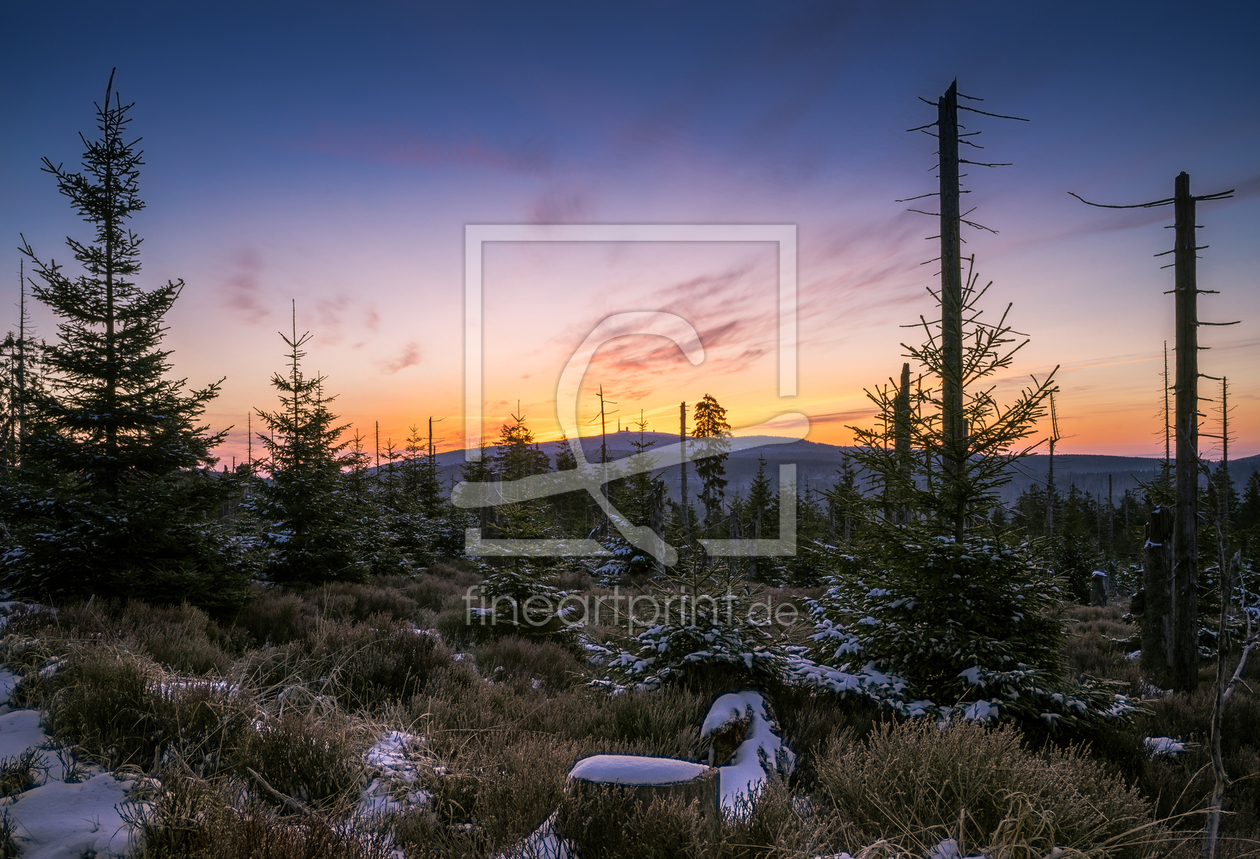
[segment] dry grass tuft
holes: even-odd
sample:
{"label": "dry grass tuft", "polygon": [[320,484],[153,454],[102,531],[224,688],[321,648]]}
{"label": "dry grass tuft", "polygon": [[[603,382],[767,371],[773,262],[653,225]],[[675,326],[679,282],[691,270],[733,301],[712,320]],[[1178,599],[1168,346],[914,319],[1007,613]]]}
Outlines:
{"label": "dry grass tuft", "polygon": [[37,748],[29,748],[14,757],[0,758],[0,797],[7,798],[20,793],[40,783],[42,775],[47,773],[47,764]]}
{"label": "dry grass tuft", "polygon": [[1151,806],[1135,791],[1108,775],[1077,750],[1053,751],[1038,755],[1025,750],[1014,728],[987,729],[971,723],[954,723],[942,729],[925,720],[878,728],[864,743],[852,743],[842,734],[826,749],[818,766],[818,804],[853,824],[843,849],[855,850],[880,839],[930,845],[953,836],[964,851],[984,850],[988,856],[1013,855],[1025,849],[1044,855],[1057,845],[1111,857],[1146,857],[1150,847],[1172,837],[1167,831],[1152,827]]}
{"label": "dry grass tuft", "polygon": [[283,817],[275,809],[252,798],[241,783],[228,780],[207,781],[194,776],[186,770],[176,767],[162,770],[160,786],[142,800],[123,807],[123,814],[140,832],[143,846],[137,856],[141,859],[387,859],[390,853],[381,842],[362,839],[351,833],[335,819],[318,814]]}
{"label": "dry grass tuft", "polygon": [[126,767],[150,768],[166,754],[174,754],[213,769],[224,751],[252,719],[255,711],[250,701],[221,686],[205,682],[178,682],[150,660],[115,647],[83,646],[72,650],[63,666],[53,674],[29,676],[22,684],[32,702],[46,711],[45,726],[52,736],[111,769]]}
{"label": "dry grass tuft", "polygon": [[344,810],[351,806],[366,783],[366,774],[361,756],[366,745],[344,718],[334,713],[320,719],[308,713],[289,711],[255,724],[241,735],[239,744],[233,749],[231,758],[234,771],[243,780],[253,780],[263,796],[275,801],[276,797],[267,787],[306,806]]}
{"label": "dry grass tuft", "polygon": [[589,678],[588,665],[571,650],[552,641],[506,636],[478,646],[474,651],[476,663],[484,675],[497,681],[537,681],[550,690],[562,690]]}

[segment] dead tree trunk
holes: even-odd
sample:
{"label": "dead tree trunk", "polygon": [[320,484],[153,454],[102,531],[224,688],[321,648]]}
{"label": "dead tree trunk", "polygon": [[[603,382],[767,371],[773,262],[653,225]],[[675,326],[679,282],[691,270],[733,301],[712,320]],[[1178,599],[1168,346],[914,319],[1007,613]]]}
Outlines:
{"label": "dead tree trunk", "polygon": [[[1198,361],[1197,327],[1201,324],[1235,324],[1231,323],[1199,323],[1197,312],[1196,252],[1199,248],[1195,244],[1195,211],[1197,202],[1224,199],[1233,195],[1233,190],[1195,197],[1190,194],[1189,174],[1182,172],[1176,177],[1174,197],[1140,204],[1103,208],[1148,208],[1172,204],[1175,212],[1174,283],[1176,322],[1175,436],[1176,442],[1175,483],[1175,521],[1172,536],[1171,576],[1167,598],[1170,603],[1170,681],[1177,691],[1193,691],[1198,685],[1198,474],[1199,470],[1197,404]],[[1146,595],[1148,602],[1155,596],[1149,586]],[[1100,206],[1073,194],[1089,205]]]}
{"label": "dead tree trunk", "polygon": [[[908,492],[909,488],[908,484],[912,477],[911,446],[910,369],[910,363],[903,363],[900,383],[895,406],[895,422],[894,429],[895,447],[903,492]],[[901,498],[895,512],[896,524],[904,524],[909,518],[908,498]]]}
{"label": "dead tree trunk", "polygon": [[[957,85],[955,80],[938,102],[938,120],[941,272],[942,392],[943,466],[945,480],[955,486],[962,479],[967,447],[963,403],[962,317],[963,306],[960,239],[959,164]],[[956,542],[964,539],[965,513],[959,504],[947,512]]]}
{"label": "dead tree trunk", "polygon": [[687,481],[687,443],[686,420],[686,404],[684,400],[680,405],[680,479],[681,505],[680,509],[682,520],[683,543],[689,550],[691,541],[689,514],[689,505]]}
{"label": "dead tree trunk", "polygon": [[1175,395],[1176,479],[1176,501],[1173,573],[1173,653],[1171,676],[1173,688],[1179,691],[1193,691],[1198,685],[1198,478],[1199,472],[1198,439],[1197,285],[1196,281],[1195,200],[1190,193],[1188,174],[1182,171],[1175,180],[1175,223],[1176,391]]}

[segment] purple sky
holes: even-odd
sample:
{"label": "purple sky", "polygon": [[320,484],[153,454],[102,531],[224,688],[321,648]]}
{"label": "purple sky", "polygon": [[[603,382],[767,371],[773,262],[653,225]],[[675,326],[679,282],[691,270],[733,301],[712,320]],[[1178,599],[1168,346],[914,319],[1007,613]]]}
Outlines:
{"label": "purple sky", "polygon": [[[660,342],[630,337],[604,350],[588,375],[582,411],[593,415],[588,389],[603,383],[627,422],[643,412],[653,429],[673,429],[679,403],[713,393],[741,426],[790,410],[810,415],[816,441],[848,442],[846,424],[870,422],[863,390],[900,371],[902,342],[921,338],[900,326],[930,314],[934,223],[894,200],[933,191],[934,140],[904,130],[935,118],[928,105],[955,79],[987,109],[1031,118],[1027,124],[965,117],[988,158],[1014,167],[971,170],[966,201],[997,234],[966,233],[996,314],[1013,301],[1012,323],[1032,338],[1000,392],[1060,364],[1061,452],[1161,453],[1162,347],[1172,336],[1171,276],[1152,255],[1171,246],[1171,210],[1115,212],[1085,208],[1066,192],[1121,204],[1171,196],[1175,173],[1188,170],[1197,194],[1237,187],[1237,199],[1200,206],[1200,286],[1222,292],[1201,300],[1203,320],[1243,320],[1242,326],[1203,330],[1203,372],[1230,377],[1235,456],[1260,453],[1260,265],[1260,6],[1228,3],[1189,11],[1185,4],[515,3],[329,5],[219,4],[59,4],[57,12],[9,3],[0,14],[7,43],[0,60],[9,118],[0,131],[0,232],[10,243],[0,287],[16,304],[19,231],[43,258],[67,259],[63,237],[87,233],[39,167],[41,157],[76,165],[111,67],[147,156],[135,229],[145,240],[141,284],[183,277],[188,286],[167,321],[176,374],[196,385],[227,375],[210,422],[236,428],[224,455],[243,454],[245,417],[252,407],[275,408],[269,375],[282,367],[291,298],[297,300],[298,328],[313,333],[306,369],[326,373],[337,411],[370,437],[375,420],[397,442],[433,414],[445,447],[462,440],[464,224],[475,223],[795,223],[799,240],[799,395],[780,399],[775,388],[774,253],[767,245],[603,247],[497,245],[486,250],[485,413],[491,431],[519,406],[544,438],[555,432],[555,380],[574,347],[609,312],[670,309],[693,322],[709,352],[698,369]],[[37,310],[39,333],[52,337],[55,320]],[[1211,433],[1218,405],[1204,403]]]}

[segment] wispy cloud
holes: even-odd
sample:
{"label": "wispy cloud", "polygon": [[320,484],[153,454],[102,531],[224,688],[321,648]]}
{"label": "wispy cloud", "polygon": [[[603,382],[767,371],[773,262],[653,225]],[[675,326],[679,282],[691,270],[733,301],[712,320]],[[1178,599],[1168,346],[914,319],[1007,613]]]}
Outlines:
{"label": "wispy cloud", "polygon": [[226,306],[235,316],[248,323],[255,323],[270,315],[270,310],[265,306],[262,296],[263,290],[259,281],[259,273],[263,269],[259,253],[253,248],[244,248],[237,252],[231,264],[232,273],[220,288],[224,296]]}
{"label": "wispy cloud", "polygon": [[578,222],[589,215],[589,208],[586,194],[577,189],[564,186],[557,186],[549,189],[535,200],[527,219],[529,223],[542,224],[557,224]]}
{"label": "wispy cloud", "polygon": [[494,168],[508,172],[534,174],[547,173],[554,168],[556,160],[555,148],[550,140],[531,136],[517,139],[489,140],[478,137],[456,139],[396,129],[370,128],[352,130],[333,126],[323,126],[312,137],[288,143],[293,148],[332,155],[338,158],[399,166],[420,166],[453,165]]}
{"label": "wispy cloud", "polygon": [[820,414],[809,414],[808,417],[811,425],[824,424],[840,424],[845,425],[855,422],[869,421],[876,413],[876,408],[872,405],[864,408]]}
{"label": "wispy cloud", "polygon": [[417,342],[411,341],[406,344],[401,352],[395,357],[382,362],[381,366],[385,372],[392,375],[406,368],[418,365],[422,357],[421,348]]}

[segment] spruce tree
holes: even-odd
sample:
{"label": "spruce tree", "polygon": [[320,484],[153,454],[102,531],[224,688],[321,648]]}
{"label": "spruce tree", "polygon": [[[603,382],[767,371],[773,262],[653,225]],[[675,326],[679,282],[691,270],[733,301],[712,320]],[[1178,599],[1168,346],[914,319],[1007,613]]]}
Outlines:
{"label": "spruce tree", "polygon": [[[610,496],[614,506],[631,525],[651,528],[657,533],[663,532],[664,500],[663,482],[652,475],[657,461],[649,454],[656,441],[646,438],[647,424],[642,415],[635,425],[637,436],[629,442],[635,456],[646,457],[647,469],[610,481]],[[660,573],[663,568],[650,554],[629,544],[617,529],[611,529],[603,541],[605,546],[613,551],[616,560],[600,566],[601,580],[614,583],[626,576],[636,577]]]}
{"label": "spruce tree", "polygon": [[19,593],[57,599],[90,594],[193,601],[211,605],[233,601],[244,588],[219,530],[209,521],[225,486],[208,472],[215,461],[209,451],[225,437],[199,424],[206,406],[218,393],[218,383],[186,392],[185,381],[169,378],[170,352],[161,348],[164,317],[184,288],[182,279],[146,291],[136,283],[141,239],[127,227],[130,218],[145,207],[137,188],[143,153],[124,137],[131,107],[112,93],[112,73],[103,105],[97,105],[98,140],[84,138],[83,172],[71,172],[45,158],[42,165],[82,219],[95,227],[91,241],[65,240],[83,273],[72,275],[54,260],[43,261],[23,238],[22,251],[34,264],[33,291],[59,318],[56,342],[45,350],[41,363],[51,379],[46,392],[28,389],[22,465],[7,495],[7,515],[20,549],[8,555],[9,584]]}
{"label": "spruce tree", "polygon": [[[766,530],[778,530],[772,527],[771,523],[778,508],[778,498],[772,487],[770,479],[766,471],[766,461],[763,453],[758,458],[758,469],[749,487],[746,509],[742,518],[746,519],[745,535],[754,539],[762,539]],[[754,555],[747,559],[749,576],[755,580],[763,581],[774,574],[778,565],[771,559],[762,560]]]}
{"label": "spruce tree", "polygon": [[728,481],[725,475],[725,466],[730,446],[729,439],[731,427],[726,420],[726,410],[708,393],[695,405],[693,414],[695,423],[691,436],[698,442],[692,447],[696,458],[695,469],[702,482],[701,501],[705,510],[705,529],[712,532],[720,515]]}
{"label": "spruce tree", "polygon": [[[533,475],[542,474],[551,470],[551,461],[535,440],[523,414],[513,414],[511,423],[503,423],[490,466],[495,477],[503,481],[514,481]],[[549,536],[554,528],[553,517],[549,515],[548,506],[542,499],[499,505],[495,510],[499,531],[508,538],[539,538]]]}
{"label": "spruce tree", "polygon": [[297,335],[295,320],[292,336],[280,335],[289,349],[289,372],[285,375],[273,373],[272,384],[279,392],[282,407],[275,412],[255,411],[271,432],[257,435],[267,451],[270,480],[261,487],[256,508],[265,529],[261,542],[267,553],[266,574],[275,583],[307,583],[362,580],[368,571],[363,534],[358,526],[340,455],[351,442],[338,440],[349,425],[338,425],[327,404],[334,398],[323,395],[324,375],[306,376],[300,366],[310,334]]}

